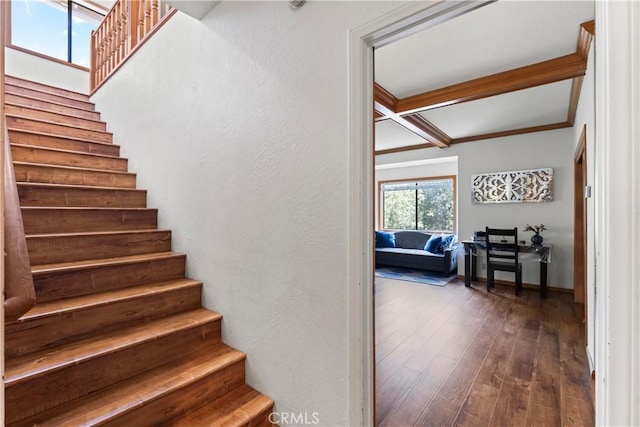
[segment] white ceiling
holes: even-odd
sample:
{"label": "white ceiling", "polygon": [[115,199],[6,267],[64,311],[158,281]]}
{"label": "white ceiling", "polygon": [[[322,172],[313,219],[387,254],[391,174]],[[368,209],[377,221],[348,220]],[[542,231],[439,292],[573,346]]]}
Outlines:
{"label": "white ceiling", "polygon": [[[497,1],[459,17],[375,50],[375,81],[397,98],[401,98],[570,54],[576,51],[580,24],[594,19],[594,1]],[[566,121],[569,105],[571,79],[560,82],[470,102],[424,111],[421,115],[452,138],[457,138]],[[425,143],[422,139],[389,120],[376,123],[376,150],[381,150]]]}

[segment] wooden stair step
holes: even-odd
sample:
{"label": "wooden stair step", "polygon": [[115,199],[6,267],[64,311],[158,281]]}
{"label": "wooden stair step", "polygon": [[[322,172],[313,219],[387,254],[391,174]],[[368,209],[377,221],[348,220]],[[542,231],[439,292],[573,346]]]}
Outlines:
{"label": "wooden stair step", "polygon": [[128,172],[128,160],[120,157],[91,153],[73,151],[19,144],[11,144],[12,154],[12,159],[16,161],[41,164],[61,166],[67,166],[99,170]]}
{"label": "wooden stair step", "polygon": [[244,354],[223,344],[218,344],[210,350],[171,362],[120,382],[111,386],[29,418],[14,423],[8,422],[7,426],[94,426],[101,425],[124,426],[145,426],[162,425],[194,408],[199,407],[218,398],[244,383]]}
{"label": "wooden stair step", "polygon": [[5,75],[5,82],[20,87],[33,89],[44,92],[82,101],[89,101],[89,95],[87,94],[69,90],[30,80],[8,75]]}
{"label": "wooden stair step", "polygon": [[9,423],[65,403],[172,361],[210,348],[221,342],[220,332],[221,314],[200,308],[151,321],[140,325],[109,332],[57,347],[6,360],[5,369],[5,386],[6,418]]}
{"label": "wooden stair step", "polygon": [[74,167],[68,166],[54,166],[14,161],[14,169],[17,182],[30,182],[75,185],[127,188],[135,188],[136,184],[136,174],[132,173],[115,171],[108,171]]}
{"label": "wooden stair step", "polygon": [[119,156],[120,147],[114,144],[73,137],[56,135],[49,133],[12,128],[8,128],[10,142],[16,144],[36,146],[57,149],[79,152],[83,152],[108,155],[113,156]]}
{"label": "wooden stair step", "polygon": [[46,133],[67,137],[73,137],[86,139],[100,142],[109,143],[113,143],[113,135],[109,132],[94,130],[81,127],[67,125],[45,120],[10,114],[6,114],[7,127]]}
{"label": "wooden stair step", "polygon": [[36,98],[42,100],[55,102],[59,104],[70,106],[75,108],[82,109],[89,111],[95,111],[95,105],[89,101],[73,99],[63,95],[60,95],[42,91],[37,89],[22,87],[22,86],[6,83],[5,86],[5,93]]}
{"label": "wooden stair step", "polygon": [[171,427],[200,427],[204,426],[211,427],[231,427],[250,426],[273,425],[269,420],[269,416],[273,409],[274,403],[271,399],[252,388],[247,385],[242,385],[185,417],[171,423]]}
{"label": "wooden stair step", "polygon": [[60,298],[67,298],[124,288],[184,278],[186,254],[165,252],[119,257],[87,260],[73,262],[39,265],[32,266],[32,271],[38,304]]}
{"label": "wooden stair step", "polygon": [[104,333],[140,321],[147,321],[199,308],[201,304],[201,282],[185,278],[170,281],[130,287],[76,297],[46,302],[40,302],[17,321],[5,324],[5,358],[12,358],[41,350],[48,347],[59,345],[90,333]]}
{"label": "wooden stair step", "polygon": [[100,121],[100,113],[96,111],[93,111],[77,108],[52,101],[43,100],[29,96],[9,93],[5,93],[5,102],[20,106],[36,108],[47,111],[65,114],[70,116]]}
{"label": "wooden stair step", "polygon": [[43,120],[54,123],[76,126],[83,128],[106,132],[106,123],[98,120],[83,118],[58,112],[48,111],[47,110],[34,107],[21,106],[5,101],[5,113],[18,116],[26,117],[39,120]]}
{"label": "wooden stair step", "polygon": [[30,260],[32,265],[79,261],[100,258],[115,257],[158,252],[167,252],[171,250],[171,230],[130,230],[128,231],[96,232],[92,233],[72,233],[27,235],[26,237]]}
{"label": "wooden stair step", "polygon": [[40,183],[17,182],[18,192],[21,206],[44,206],[95,207],[146,208],[147,190],[132,188],[120,188]]}
{"label": "wooden stair step", "polygon": [[68,233],[98,231],[157,229],[157,209],[153,208],[96,208],[74,207],[21,207],[25,233],[30,234],[61,233]]}

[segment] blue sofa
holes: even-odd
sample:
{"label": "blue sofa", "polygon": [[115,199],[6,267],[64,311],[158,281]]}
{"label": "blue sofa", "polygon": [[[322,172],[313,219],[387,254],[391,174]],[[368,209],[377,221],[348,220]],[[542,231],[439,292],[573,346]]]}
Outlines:
{"label": "blue sofa", "polygon": [[405,230],[392,232],[376,232],[376,266],[382,266],[399,267],[433,271],[447,274],[457,269],[459,243],[455,235],[442,235],[446,237],[443,242],[437,243],[437,237],[441,235],[434,235],[434,240],[429,244],[431,251],[425,250],[433,235],[422,231]]}

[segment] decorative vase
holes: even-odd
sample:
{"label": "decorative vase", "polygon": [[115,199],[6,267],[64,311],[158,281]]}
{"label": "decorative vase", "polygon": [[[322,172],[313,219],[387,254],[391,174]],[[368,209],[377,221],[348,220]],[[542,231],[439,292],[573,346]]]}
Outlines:
{"label": "decorative vase", "polygon": [[532,241],[533,245],[541,245],[543,241],[543,237],[538,233],[535,233],[531,238],[531,243]]}

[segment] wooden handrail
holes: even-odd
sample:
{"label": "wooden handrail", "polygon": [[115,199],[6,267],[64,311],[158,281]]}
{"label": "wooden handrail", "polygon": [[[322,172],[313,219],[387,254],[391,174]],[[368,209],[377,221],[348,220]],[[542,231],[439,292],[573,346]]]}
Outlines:
{"label": "wooden handrail", "polygon": [[91,54],[90,87],[91,93],[96,89],[125,62],[128,57],[133,53],[169,18],[174,14],[176,10],[161,0],[117,0],[100,25],[91,35]]}
{"label": "wooden handrail", "polygon": [[4,139],[3,143],[4,157],[4,207],[5,281],[5,291],[4,309],[5,321],[11,321],[16,320],[34,306],[36,297],[21,212],[15,175],[6,124],[3,116],[4,128]]}

